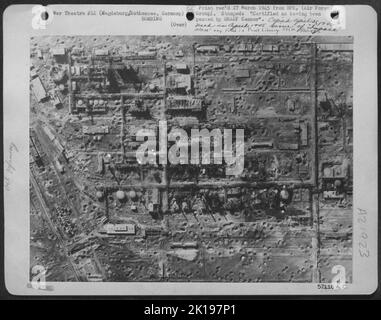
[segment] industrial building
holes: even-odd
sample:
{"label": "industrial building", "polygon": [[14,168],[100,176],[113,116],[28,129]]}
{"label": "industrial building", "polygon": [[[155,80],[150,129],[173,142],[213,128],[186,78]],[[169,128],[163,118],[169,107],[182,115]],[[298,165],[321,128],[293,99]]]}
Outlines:
{"label": "industrial building", "polygon": [[[345,266],[349,283],[352,275],[353,138],[352,111],[353,46],[351,37],[221,36],[42,36],[31,38],[30,117],[31,137],[30,141],[31,257],[40,256],[30,263],[50,266],[49,281],[128,282],[271,282],[324,283],[333,277],[326,266],[331,256],[327,248],[338,249],[335,263]],[[231,131],[231,141],[223,135],[222,150],[234,159],[243,159],[243,168],[238,175],[226,174],[238,163],[228,161],[217,153],[210,163],[195,161],[176,165],[159,161],[170,148],[187,148],[189,158],[198,156],[202,160],[204,148],[202,142],[209,141],[210,152],[219,151],[215,129]],[[200,141],[159,141],[175,128],[183,130],[190,137],[193,129],[209,133]],[[237,130],[244,130],[243,157],[238,157],[234,152],[242,145],[237,138]],[[137,149],[152,160],[142,164],[136,159]],[[148,135],[141,137],[142,131],[154,135],[154,139]],[[159,124],[165,121],[167,133]]]}

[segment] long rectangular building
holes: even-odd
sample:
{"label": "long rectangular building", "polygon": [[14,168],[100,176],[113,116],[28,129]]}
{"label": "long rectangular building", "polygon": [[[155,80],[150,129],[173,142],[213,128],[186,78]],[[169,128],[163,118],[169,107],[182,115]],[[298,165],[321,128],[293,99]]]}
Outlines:
{"label": "long rectangular building", "polygon": [[39,77],[37,77],[33,79],[32,78],[31,83],[33,92],[39,102],[47,98],[47,93]]}

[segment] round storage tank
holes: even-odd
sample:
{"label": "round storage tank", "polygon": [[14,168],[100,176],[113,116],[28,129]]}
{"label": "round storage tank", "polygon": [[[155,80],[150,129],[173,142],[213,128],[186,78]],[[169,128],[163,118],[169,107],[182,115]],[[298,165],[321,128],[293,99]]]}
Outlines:
{"label": "round storage tank", "polygon": [[125,195],[124,191],[120,190],[118,192],[117,190],[116,196],[118,200],[123,200],[125,199]]}

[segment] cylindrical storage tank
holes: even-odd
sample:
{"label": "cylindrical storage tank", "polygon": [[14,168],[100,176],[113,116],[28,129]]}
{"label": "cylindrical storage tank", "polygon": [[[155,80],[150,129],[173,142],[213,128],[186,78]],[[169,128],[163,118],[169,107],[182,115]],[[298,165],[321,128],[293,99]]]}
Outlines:
{"label": "cylindrical storage tank", "polygon": [[104,195],[102,191],[97,191],[96,194],[97,199],[100,200],[104,197]]}
{"label": "cylindrical storage tank", "polygon": [[340,188],[342,184],[342,182],[341,181],[337,179],[337,180],[334,181],[334,184],[336,188]]}
{"label": "cylindrical storage tank", "polygon": [[125,199],[125,195],[124,191],[120,190],[116,192],[116,195],[117,199],[121,201]]}
{"label": "cylindrical storage tank", "polygon": [[281,189],[280,196],[282,200],[288,200],[289,196],[289,192],[287,190],[283,189],[282,191]]}
{"label": "cylindrical storage tank", "polygon": [[131,199],[135,199],[136,197],[136,192],[134,190],[130,190],[128,193],[128,197]]}

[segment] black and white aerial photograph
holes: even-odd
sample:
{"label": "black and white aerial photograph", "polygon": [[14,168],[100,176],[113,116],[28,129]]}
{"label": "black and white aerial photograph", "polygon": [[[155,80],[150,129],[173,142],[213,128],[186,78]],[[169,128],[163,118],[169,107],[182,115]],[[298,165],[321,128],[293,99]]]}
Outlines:
{"label": "black and white aerial photograph", "polygon": [[352,283],[353,161],[353,37],[345,36],[34,36],[30,38],[30,164],[30,273],[36,267],[44,266],[48,282],[258,282],[331,283],[335,266],[345,270],[345,283]]}

